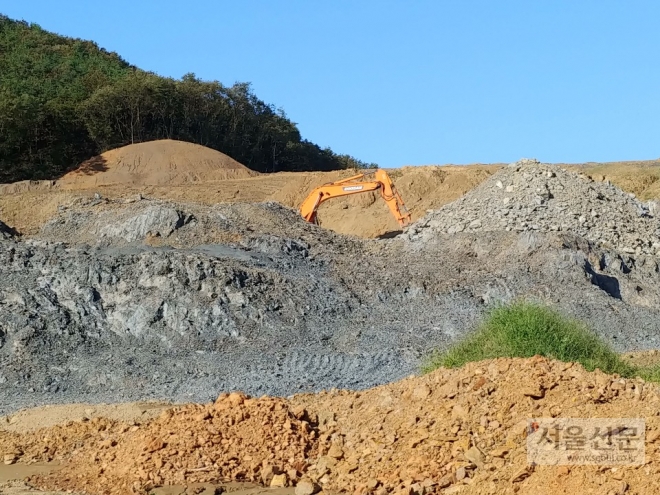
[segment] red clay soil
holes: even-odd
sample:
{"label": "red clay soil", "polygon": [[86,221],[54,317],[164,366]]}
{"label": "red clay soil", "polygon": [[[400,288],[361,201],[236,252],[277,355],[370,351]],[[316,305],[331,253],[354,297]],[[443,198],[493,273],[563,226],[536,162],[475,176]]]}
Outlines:
{"label": "red clay soil", "polygon": [[[157,485],[242,481],[323,487],[323,491],[383,495],[390,493],[414,495],[462,493],[469,494],[660,494],[660,391],[657,385],[584,370],[581,366],[539,358],[484,361],[453,370],[441,370],[361,392],[338,391],[296,396],[289,400],[269,398],[249,399],[239,394],[221,396],[215,404],[179,406],[141,424],[96,419],[22,433],[0,431],[0,452],[7,462],[65,461],[63,470],[31,479],[38,488],[102,494],[146,493]],[[630,417],[646,419],[646,464],[635,466],[533,466],[526,463],[526,419],[539,417]]]}

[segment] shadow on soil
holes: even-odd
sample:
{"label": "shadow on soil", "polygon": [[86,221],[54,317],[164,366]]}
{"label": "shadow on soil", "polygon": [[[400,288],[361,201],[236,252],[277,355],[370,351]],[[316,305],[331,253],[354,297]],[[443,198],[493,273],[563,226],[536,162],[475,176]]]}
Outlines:
{"label": "shadow on soil", "polygon": [[14,237],[20,236],[20,233],[15,229],[14,228],[7,225],[0,221],[0,234],[8,234],[9,236]]}
{"label": "shadow on soil", "polygon": [[382,234],[377,237],[379,239],[390,239],[394,238],[400,234],[404,233],[403,232],[402,230],[397,230],[388,232]]}
{"label": "shadow on soil", "polygon": [[100,156],[96,156],[85,161],[76,169],[72,170],[76,173],[87,175],[91,175],[108,170],[107,161],[106,159]]}

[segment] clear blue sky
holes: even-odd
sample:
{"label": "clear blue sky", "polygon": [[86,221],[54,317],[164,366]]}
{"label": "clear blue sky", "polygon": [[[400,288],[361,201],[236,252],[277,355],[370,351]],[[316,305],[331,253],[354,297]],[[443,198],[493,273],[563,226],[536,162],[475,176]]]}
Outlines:
{"label": "clear blue sky", "polygon": [[660,158],[660,0],[202,0],[172,1],[6,0],[0,3],[0,13],[39,24],[45,29],[69,36],[91,39],[143,69],[178,78],[188,72],[226,84],[248,80],[260,98],[283,108],[305,137],[321,145],[388,167],[407,164],[509,162],[525,156],[553,162],[605,161]]}

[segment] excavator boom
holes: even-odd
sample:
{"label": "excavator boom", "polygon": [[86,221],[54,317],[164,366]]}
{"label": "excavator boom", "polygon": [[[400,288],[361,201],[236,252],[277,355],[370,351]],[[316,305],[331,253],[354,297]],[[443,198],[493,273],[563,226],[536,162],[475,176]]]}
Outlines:
{"label": "excavator boom", "polygon": [[[374,191],[378,190],[400,226],[405,226],[411,221],[411,216],[388,174],[384,171],[379,169],[371,174],[359,174],[352,177],[317,187],[309,194],[300,207],[300,214],[309,222],[316,222],[316,216],[318,208],[322,203],[332,198]],[[374,176],[372,181],[362,181],[368,175]]]}

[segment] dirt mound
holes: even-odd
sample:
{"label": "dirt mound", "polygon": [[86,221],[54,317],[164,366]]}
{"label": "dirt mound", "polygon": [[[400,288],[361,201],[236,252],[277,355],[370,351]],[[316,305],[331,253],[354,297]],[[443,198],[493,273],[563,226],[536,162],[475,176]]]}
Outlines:
{"label": "dirt mound", "polygon": [[[0,451],[9,462],[29,462],[56,459],[68,461],[63,470],[33,478],[30,483],[45,489],[83,490],[90,493],[140,493],[160,484],[253,480],[268,484],[301,484],[312,489],[316,483],[326,491],[385,494],[392,492],[412,494],[444,493],[501,494],[527,493],[555,495],[567,493],[656,493],[660,488],[660,463],[655,453],[660,432],[660,420],[657,415],[660,393],[656,385],[585,370],[580,366],[535,357],[530,359],[503,359],[473,363],[456,370],[443,370],[361,392],[334,391],[313,395],[295,396],[290,400],[262,398],[255,400],[236,393],[222,396],[213,404],[178,407],[145,424],[115,422],[105,419],[71,423],[24,434],[0,433]],[[526,439],[528,418],[599,418],[634,417],[646,419],[646,464],[639,466],[532,466],[527,463]]]}
{"label": "dirt mound", "polygon": [[[439,370],[426,376],[409,379],[356,394],[344,392],[294,398],[293,402],[323,413],[324,417],[333,419],[320,432],[318,449],[320,456],[307,473],[313,479],[327,478],[324,488],[370,492],[374,486],[390,491],[402,490],[406,493],[427,493],[512,494],[617,493],[624,481],[633,493],[657,493],[658,481],[646,474],[660,471],[656,457],[644,467],[575,466],[570,468],[553,466],[534,466],[528,465],[526,447],[527,420],[531,418],[566,417],[590,418],[599,417],[639,417],[647,420],[647,461],[655,450],[660,421],[655,414],[660,398],[657,386],[638,380],[624,380],[599,372],[587,372],[580,366],[537,358],[527,359],[504,359],[474,363],[457,370]],[[341,457],[335,454],[340,447]]]}
{"label": "dirt mound", "polygon": [[[354,175],[356,171],[345,171],[259,174],[255,177],[218,180],[212,179],[177,184],[145,185],[124,182],[108,186],[106,182],[95,183],[93,175],[57,181],[25,181],[21,183],[0,185],[0,217],[23,233],[32,234],[57,213],[58,207],[64,206],[81,197],[92,197],[96,191],[108,198],[131,198],[140,193],[147,197],[184,202],[196,202],[212,205],[225,202],[260,202],[273,200],[296,209],[314,187]],[[440,166],[433,165],[388,170],[412,214],[414,222],[433,210],[457,199],[480,184],[502,167],[498,165]],[[340,233],[368,237],[376,237],[399,230],[386,205],[373,193],[344,197],[324,203],[319,210],[319,220],[323,227]],[[610,182],[642,199],[660,199],[660,162],[622,162],[601,164],[566,165],[566,169],[580,172],[598,182]]]}
{"label": "dirt mound", "polygon": [[67,174],[58,181],[61,186],[72,189],[84,189],[100,186],[122,184],[130,187],[164,185],[172,186],[197,182],[248,178],[259,175],[221,152],[195,144],[173,140],[160,140],[131,145],[108,151],[81,164],[79,168]]}
{"label": "dirt mound", "polygon": [[270,483],[273,476],[282,473],[294,481],[307,469],[307,458],[316,457],[315,444],[316,433],[304,418],[302,409],[293,409],[285,400],[272,398],[250,399],[240,393],[222,395],[214,404],[185,406],[165,411],[156,419],[144,425],[114,422],[105,418],[59,426],[24,435],[5,434],[0,441],[5,458],[13,456],[32,461],[69,458],[70,462],[64,470],[33,481],[40,486],[54,486],[90,493],[133,493],[134,488],[150,489],[155,486],[177,484],[235,480]]}
{"label": "dirt mound", "polygon": [[172,403],[149,401],[143,402],[104,404],[71,403],[54,405],[48,405],[37,408],[24,409],[7,416],[0,417],[0,431],[23,433],[30,432],[40,429],[54,426],[72,421],[85,421],[97,417],[101,417],[122,422],[143,421],[153,419],[165,410],[173,407]]}
{"label": "dirt mound", "polygon": [[8,184],[0,184],[0,196],[26,193],[27,192],[34,192],[38,191],[45,192],[53,189],[57,189],[57,182],[53,180],[46,180],[36,181],[26,180]]}
{"label": "dirt mound", "polygon": [[568,231],[600,245],[604,245],[629,254],[660,254],[660,220],[655,215],[659,212],[657,202],[645,203],[638,201],[633,193],[627,193],[610,183],[596,182],[586,176],[567,171],[554,165],[543,165],[534,160],[521,160],[499,171],[479,186],[458,200],[431,213],[408,229],[406,236],[412,240],[429,240],[439,233],[510,231],[521,232],[553,232]]}

